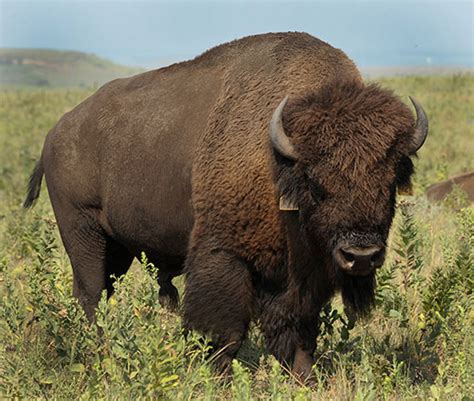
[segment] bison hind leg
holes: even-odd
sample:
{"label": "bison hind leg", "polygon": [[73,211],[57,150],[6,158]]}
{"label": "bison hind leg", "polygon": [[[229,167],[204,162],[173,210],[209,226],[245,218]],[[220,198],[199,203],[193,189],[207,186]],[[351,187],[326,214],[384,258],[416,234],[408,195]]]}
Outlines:
{"label": "bison hind leg", "polygon": [[174,275],[169,272],[160,270],[158,274],[158,283],[160,287],[159,292],[159,302],[161,306],[169,309],[174,312],[178,310],[179,302],[179,294],[177,288],[173,285],[172,280]]}
{"label": "bison hind leg", "polygon": [[83,307],[87,317],[91,321],[95,321],[95,310],[98,304],[103,290],[106,290],[107,298],[112,297],[114,290],[114,282],[127,272],[133,260],[133,255],[125,248],[114,240],[103,233],[98,231],[89,236],[83,234],[80,248],[77,246],[80,242],[76,239],[76,247],[83,250],[81,253],[71,252],[69,254],[73,270],[73,294],[79,301]]}
{"label": "bison hind leg", "polygon": [[99,210],[95,208],[90,208],[77,209],[70,203],[58,198],[54,192],[50,192],[52,202],[61,236],[73,270],[73,294],[78,300],[90,321],[95,321],[95,310],[98,304],[103,290],[107,290],[107,297],[111,296],[114,290],[113,284],[115,279],[126,273],[130,266],[134,256],[124,247],[107,234],[99,222]]}

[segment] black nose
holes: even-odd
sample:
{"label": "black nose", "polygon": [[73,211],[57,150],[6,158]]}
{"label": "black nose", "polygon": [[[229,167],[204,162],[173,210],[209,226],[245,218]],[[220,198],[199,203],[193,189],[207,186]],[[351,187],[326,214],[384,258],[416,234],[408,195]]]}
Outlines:
{"label": "black nose", "polygon": [[335,248],[334,254],[335,260],[342,269],[351,274],[360,275],[364,275],[368,274],[376,268],[381,267],[385,258],[385,247],[377,245],[372,245],[365,247],[359,247],[344,245],[342,245]]}

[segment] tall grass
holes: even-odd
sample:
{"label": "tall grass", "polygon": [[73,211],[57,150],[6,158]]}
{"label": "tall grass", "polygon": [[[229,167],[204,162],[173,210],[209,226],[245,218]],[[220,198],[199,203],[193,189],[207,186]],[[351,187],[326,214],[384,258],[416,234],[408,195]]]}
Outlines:
{"label": "tall grass", "polygon": [[431,134],[416,163],[415,197],[400,199],[390,241],[390,249],[386,263],[379,273],[375,309],[368,318],[358,321],[346,315],[340,300],[336,299],[322,311],[313,383],[302,385],[267,354],[257,325],[252,327],[249,337],[233,366],[233,381],[217,376],[208,357],[207,341],[194,333],[183,334],[179,317],[159,307],[154,267],[149,265],[145,255],[116,286],[116,293],[107,303],[104,298],[99,305],[97,325],[89,326],[82,310],[72,296],[72,279],[70,265],[59,238],[51,208],[44,189],[38,205],[27,213],[20,208],[26,180],[40,151],[44,136],[58,117],[88,95],[91,91],[16,91],[0,92],[0,302],[0,398],[117,399],[153,398],[162,399],[273,399],[397,400],[401,399],[466,400],[473,398],[473,352],[474,210],[463,201],[454,198],[437,205],[428,204],[423,196],[424,187],[447,175],[473,169],[472,118],[474,79],[471,75],[451,77],[412,77],[385,79],[382,84],[392,87],[402,96],[409,94],[421,101],[430,117]]}

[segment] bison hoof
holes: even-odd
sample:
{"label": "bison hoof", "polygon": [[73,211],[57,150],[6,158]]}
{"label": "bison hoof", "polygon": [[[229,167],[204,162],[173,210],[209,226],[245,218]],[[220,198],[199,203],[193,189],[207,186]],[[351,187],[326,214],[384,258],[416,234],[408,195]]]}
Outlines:
{"label": "bison hoof", "polygon": [[313,360],[312,356],[306,352],[300,349],[296,349],[292,370],[292,373],[297,379],[303,383],[307,384],[311,382],[313,378],[312,368]]}
{"label": "bison hoof", "polygon": [[216,355],[214,362],[214,364],[215,370],[218,375],[225,380],[227,380],[231,379],[232,375],[232,364],[233,358],[228,356],[229,355]]}

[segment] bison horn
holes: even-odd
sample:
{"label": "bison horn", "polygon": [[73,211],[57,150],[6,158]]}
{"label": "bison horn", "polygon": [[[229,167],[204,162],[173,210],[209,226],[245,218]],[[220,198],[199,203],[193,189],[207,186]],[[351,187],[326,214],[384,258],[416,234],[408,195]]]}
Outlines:
{"label": "bison horn", "polygon": [[297,154],[294,148],[284,130],[282,119],[282,112],[288,100],[288,96],[286,96],[281,102],[275,110],[272,117],[270,124],[270,135],[273,147],[275,148],[275,150],[283,156],[294,161],[297,160]]}
{"label": "bison horn", "polygon": [[429,127],[428,120],[427,116],[423,108],[416,100],[411,97],[409,97],[415,109],[417,118],[414,134],[412,141],[412,146],[411,153],[413,154],[417,152],[425,142],[428,132]]}

